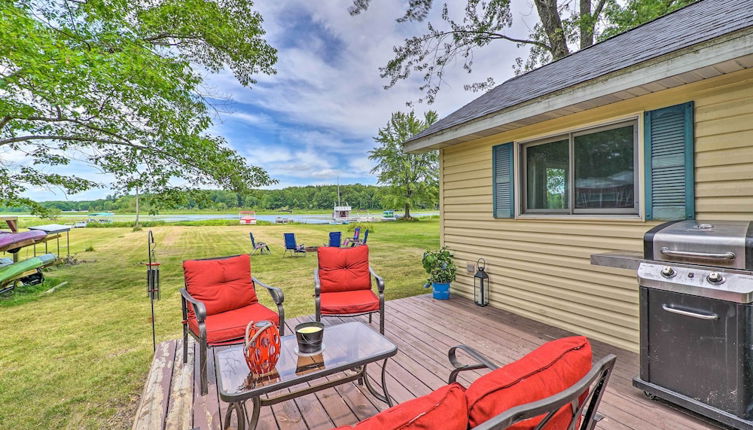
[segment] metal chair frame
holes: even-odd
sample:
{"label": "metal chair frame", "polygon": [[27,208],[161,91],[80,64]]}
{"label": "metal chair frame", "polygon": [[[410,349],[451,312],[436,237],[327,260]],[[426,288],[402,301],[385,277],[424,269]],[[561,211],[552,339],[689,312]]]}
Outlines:
{"label": "metal chair frame", "polygon": [[[187,363],[188,345],[188,335],[190,334],[199,345],[199,359],[201,395],[207,394],[208,387],[207,374],[207,351],[210,346],[207,341],[207,337],[205,321],[207,316],[206,311],[206,306],[200,301],[191,296],[186,287],[180,289],[182,306],[183,324],[183,363]],[[279,321],[279,326],[280,335],[284,335],[284,310],[283,305],[284,299],[284,295],[281,289],[276,287],[270,286],[253,277],[251,279],[254,288],[259,285],[265,288],[269,293],[277,306]],[[198,324],[199,331],[198,335],[188,328],[188,302],[192,305]],[[228,339],[228,344],[240,342],[244,338]]]}
{"label": "metal chair frame", "polygon": [[379,313],[380,321],[380,334],[384,334],[384,321],[385,317],[384,294],[385,284],[383,278],[376,274],[370,266],[369,271],[374,278],[376,282],[378,290],[379,306],[379,311],[373,311],[348,314],[326,314],[322,315],[321,310],[321,287],[318,268],[314,268],[315,312],[316,321],[321,321],[322,316],[343,317],[354,317],[364,315],[369,315],[369,323],[372,323],[372,314]]}
{"label": "metal chair frame", "polygon": [[252,232],[249,232],[249,236],[252,244],[253,249],[251,255],[255,255],[257,252],[261,255],[266,254],[264,253],[271,254],[270,246],[265,242],[256,242]]}
{"label": "metal chair frame", "polygon": [[[571,404],[573,414],[567,429],[572,430],[593,430],[600,417],[596,413],[601,401],[613,369],[616,359],[616,355],[610,354],[598,361],[586,375],[577,382],[565,390],[543,399],[514,407],[500,414],[473,428],[473,430],[503,430],[518,422],[531,418],[545,415],[534,430],[541,430],[563,406]],[[449,384],[455,382],[459,373],[468,370],[488,369],[493,370],[500,367],[477,351],[467,345],[460,345],[450,349],[447,355],[453,368],[448,380]],[[458,350],[462,350],[477,362],[469,364],[461,364],[456,355]],[[585,398],[580,398],[586,393]]]}
{"label": "metal chair frame", "polygon": [[[283,252],[283,259],[288,252],[291,252],[290,256],[295,256],[301,254],[305,257],[307,253],[303,244],[299,245],[295,239],[295,234],[293,233],[288,233],[293,235],[293,241],[295,245],[295,248],[288,248],[287,241],[284,246],[285,248]],[[284,232],[284,238],[285,234],[289,234]]]}

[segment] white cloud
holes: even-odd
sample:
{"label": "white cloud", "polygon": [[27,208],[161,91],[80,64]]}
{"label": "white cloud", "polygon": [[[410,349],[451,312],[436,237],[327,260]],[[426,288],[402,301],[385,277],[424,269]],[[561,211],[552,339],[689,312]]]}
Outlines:
{"label": "white cloud", "polygon": [[[248,158],[249,162],[267,169],[273,177],[281,179],[278,186],[304,183],[315,184],[333,183],[339,176],[344,184],[351,181],[375,183],[367,153],[374,145],[372,138],[387,122],[392,112],[408,109],[404,102],[420,98],[421,76],[415,75],[386,91],[378,70],[393,56],[393,46],[401,44],[404,38],[423,33],[427,22],[406,24],[394,21],[405,11],[406,0],[373,0],[369,10],[357,16],[350,16],[347,10],[353,0],[312,1],[308,0],[280,0],[255,3],[263,17],[268,41],[278,49],[277,75],[257,77],[258,83],[251,89],[239,85],[230,71],[213,74],[204,71],[206,92],[221,99],[231,98],[235,104],[218,100],[217,120],[211,131],[226,137],[232,147]],[[474,73],[469,76],[459,64],[448,65],[443,84],[435,105],[416,105],[417,112],[432,109],[445,116],[478,96],[463,89],[462,85],[491,76],[499,83],[511,77],[514,57],[526,55],[526,49],[499,40],[476,52],[474,56]],[[513,0],[514,27],[509,32],[515,36],[526,36],[538,17],[529,0]],[[466,1],[450,2],[450,15],[460,18]],[[439,24],[441,2],[437,2],[428,21]]]}

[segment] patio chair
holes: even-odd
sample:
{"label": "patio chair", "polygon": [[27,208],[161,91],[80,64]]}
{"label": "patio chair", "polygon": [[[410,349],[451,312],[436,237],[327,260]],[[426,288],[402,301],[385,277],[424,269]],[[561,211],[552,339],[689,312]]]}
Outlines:
{"label": "patio chair", "polygon": [[[345,248],[323,247],[318,249],[318,268],[314,270],[315,304],[316,321],[321,321],[322,316],[335,316],[348,317],[368,314],[370,324],[374,313],[380,313],[380,333],[384,334],[384,291],[385,285],[383,279],[375,273],[369,265],[368,252],[368,246],[360,246],[353,248]],[[371,275],[375,279],[378,291],[378,297],[372,289]]]}
{"label": "patio chair", "polygon": [[271,249],[270,251],[269,245],[264,242],[256,242],[253,233],[249,231],[250,240],[252,244],[252,255],[256,254],[257,252],[262,255],[266,253],[267,254],[271,254]]}
{"label": "patio chair", "polygon": [[[449,349],[448,357],[453,368],[448,384],[427,395],[402,403],[353,426],[337,428],[354,430],[379,428],[465,430],[502,430],[506,429],[529,430],[593,430],[596,424],[598,409],[617,358],[610,354],[592,365],[592,355],[590,345],[585,337],[577,336],[554,340],[543,345],[519,360],[500,367],[471,347],[461,345]],[[465,388],[456,381],[457,375],[464,370],[491,369]],[[470,364],[461,364],[456,356],[461,350],[474,361]]]}
{"label": "patio chair", "polygon": [[329,235],[329,242],[326,246],[339,248],[341,244],[341,239],[342,233],[340,232],[330,232]]}
{"label": "patio chair", "polygon": [[353,246],[358,243],[360,235],[361,227],[356,227],[354,230],[354,234],[352,238],[346,238],[342,246],[344,247],[349,246]]}
{"label": "patio chair", "polygon": [[296,242],[295,235],[294,233],[284,233],[285,249],[283,253],[284,258],[289,251],[291,256],[303,254],[303,256],[306,256],[306,252],[305,248],[303,244],[298,245]]}
{"label": "patio chair", "polygon": [[[187,363],[188,335],[192,336],[199,345],[199,353],[202,396],[207,393],[207,349],[210,347],[242,342],[247,324],[251,321],[270,320],[279,327],[280,335],[284,334],[284,311],[283,306],[284,296],[281,289],[264,284],[251,275],[249,254],[227,257],[183,261],[185,288],[181,288],[183,324],[183,362]],[[278,307],[276,313],[258,302],[256,291],[257,284],[267,290]]]}
{"label": "patio chair", "polygon": [[356,245],[356,246],[365,245],[367,244],[367,242],[369,234],[369,229],[366,229],[364,232],[363,239],[358,241]]}

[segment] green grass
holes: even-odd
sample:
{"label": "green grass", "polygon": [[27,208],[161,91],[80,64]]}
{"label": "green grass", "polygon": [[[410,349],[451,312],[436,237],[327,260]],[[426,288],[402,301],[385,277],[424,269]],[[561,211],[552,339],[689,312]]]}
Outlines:
{"label": "green grass", "polygon": [[[133,233],[130,228],[78,229],[71,232],[71,249],[79,264],[54,268],[46,272],[49,282],[0,301],[0,428],[129,428],[152,358],[149,306],[145,291],[146,230]],[[249,252],[248,231],[253,231],[257,240],[271,244],[273,255],[252,256],[252,273],[261,280],[284,290],[286,315],[292,317],[314,313],[312,271],[316,264],[316,256],[282,259],[282,232],[295,232],[299,242],[309,245],[321,245],[327,242],[327,231],[341,230],[346,237],[346,226],[286,225],[234,226],[162,226],[153,228],[161,268],[162,298],[156,305],[157,341],[179,338],[181,314],[178,289],[182,286],[181,260],[230,255]],[[386,296],[388,300],[424,293],[420,258],[424,249],[438,247],[438,221],[429,220],[416,223],[381,223],[369,240],[372,266],[387,282]],[[261,302],[274,307],[267,294],[260,292]],[[67,284],[51,293],[44,292],[63,282]],[[21,258],[29,257],[23,249]]]}

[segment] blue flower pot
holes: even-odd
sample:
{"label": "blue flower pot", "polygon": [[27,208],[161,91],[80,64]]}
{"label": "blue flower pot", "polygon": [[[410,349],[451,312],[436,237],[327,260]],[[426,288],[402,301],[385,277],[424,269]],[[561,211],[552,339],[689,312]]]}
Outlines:
{"label": "blue flower pot", "polygon": [[450,294],[449,290],[450,288],[450,283],[432,283],[433,293],[433,298],[439,300],[449,300]]}

